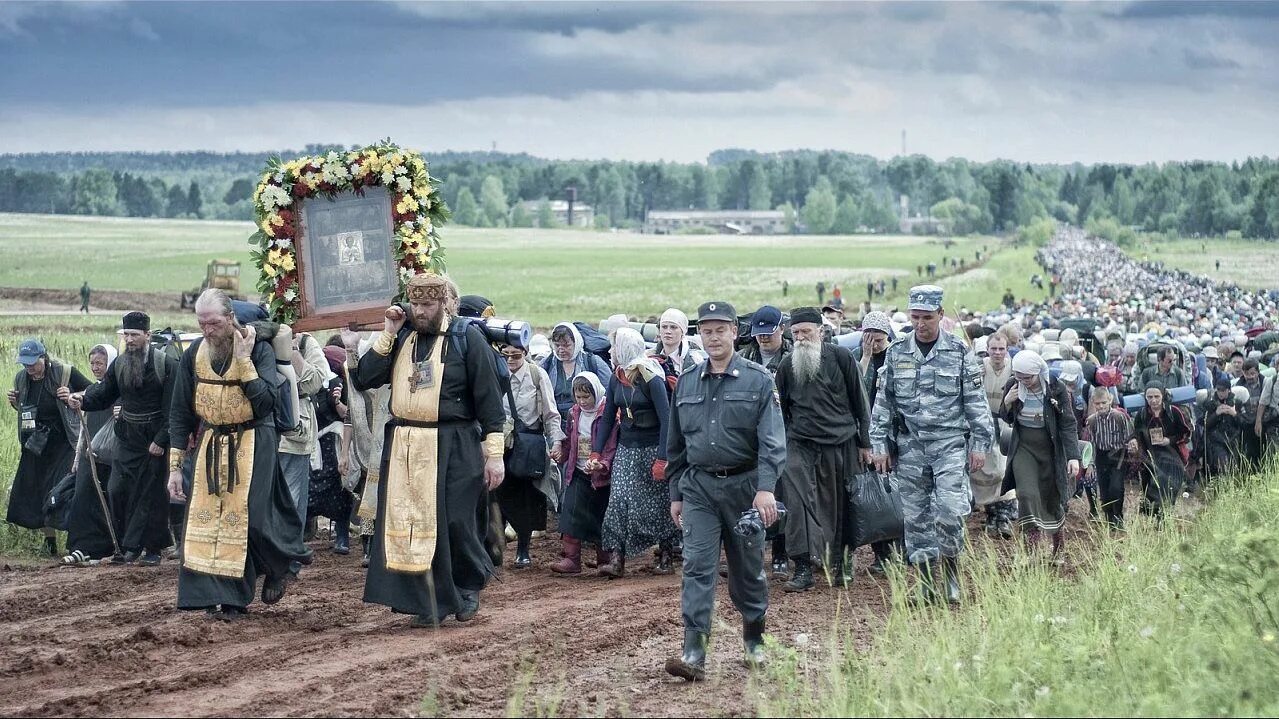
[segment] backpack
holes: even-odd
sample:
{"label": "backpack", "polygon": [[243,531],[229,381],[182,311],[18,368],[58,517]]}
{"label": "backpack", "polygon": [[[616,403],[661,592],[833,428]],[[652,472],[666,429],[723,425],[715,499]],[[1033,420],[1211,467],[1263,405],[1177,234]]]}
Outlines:
{"label": "backpack", "polygon": [[665,383],[668,397],[668,401],[672,399],[680,374],[679,368],[675,367],[671,357],[658,354],[650,354],[649,357],[657,362],[662,369],[665,376]]}
{"label": "backpack", "polygon": [[603,360],[605,367],[611,367],[611,344],[607,336],[584,322],[574,322],[573,326],[577,329],[582,341],[582,347],[585,352],[594,355]]}
{"label": "backpack", "polygon": [[[459,355],[464,357],[469,347],[469,340],[465,331],[472,323],[483,324],[483,319],[461,317],[454,317],[447,334],[450,344]],[[509,394],[511,390],[511,379],[509,367],[500,352],[490,346],[489,348],[500,389],[503,394]]]}

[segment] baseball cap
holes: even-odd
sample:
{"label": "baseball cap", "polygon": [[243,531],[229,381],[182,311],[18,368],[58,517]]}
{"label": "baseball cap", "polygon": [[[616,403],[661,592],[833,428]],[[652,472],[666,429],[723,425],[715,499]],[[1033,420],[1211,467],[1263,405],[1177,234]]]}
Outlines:
{"label": "baseball cap", "polygon": [[28,366],[35,364],[43,355],[47,354],[47,350],[41,341],[35,338],[30,338],[23,341],[19,348],[17,361],[21,364]]}
{"label": "baseball cap", "polygon": [[770,335],[776,332],[782,321],[782,314],[780,309],[769,305],[765,305],[756,310],[751,319],[751,336],[759,336]]}

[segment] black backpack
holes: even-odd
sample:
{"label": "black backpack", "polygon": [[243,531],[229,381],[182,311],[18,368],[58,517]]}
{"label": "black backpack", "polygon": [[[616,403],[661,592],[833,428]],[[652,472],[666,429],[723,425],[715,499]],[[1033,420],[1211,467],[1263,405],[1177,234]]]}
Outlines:
{"label": "black backpack", "polygon": [[606,367],[611,367],[611,344],[607,336],[584,322],[573,322],[574,327],[579,331],[583,345],[583,350],[598,357],[603,360]]}

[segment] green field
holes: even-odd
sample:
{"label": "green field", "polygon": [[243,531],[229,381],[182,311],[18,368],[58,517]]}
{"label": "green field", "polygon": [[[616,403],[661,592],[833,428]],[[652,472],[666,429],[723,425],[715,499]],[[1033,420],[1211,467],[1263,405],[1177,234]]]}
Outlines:
{"label": "green field", "polygon": [[[494,301],[501,316],[526,319],[543,328],[564,319],[595,321],[621,311],[637,318],[658,314],[670,305],[690,311],[708,298],[728,299],[745,312],[767,302],[787,308],[816,302],[815,285],[822,280],[829,290],[839,283],[850,306],[865,298],[865,281],[898,276],[899,292],[885,301],[898,304],[909,286],[918,281],[917,266],[957,256],[971,264],[978,249],[995,253],[988,266],[939,281],[950,291],[947,307],[993,308],[1008,285],[1020,294],[1029,291],[1028,279],[1034,268],[1030,250],[1004,250],[996,237],[960,238],[948,249],[935,238],[888,236],[781,236],[777,237],[663,236],[559,230],[445,228],[444,235],[448,268],[465,293],[484,294]],[[0,286],[76,289],[87,278],[93,288],[174,293],[197,286],[209,258],[240,259],[249,278],[253,275],[248,263],[250,224],[240,223],[0,214]],[[790,283],[790,296],[782,297],[782,281]]]}
{"label": "green field", "polygon": [[[1201,240],[1188,239],[1160,242],[1144,242],[1128,253],[1137,260],[1163,261],[1167,266],[1183,269],[1194,273],[1227,279],[1249,289],[1272,288],[1279,286],[1274,269],[1279,266],[1279,243],[1251,240],[1227,240],[1219,237]],[[1221,264],[1219,272],[1215,265],[1219,259]]]}

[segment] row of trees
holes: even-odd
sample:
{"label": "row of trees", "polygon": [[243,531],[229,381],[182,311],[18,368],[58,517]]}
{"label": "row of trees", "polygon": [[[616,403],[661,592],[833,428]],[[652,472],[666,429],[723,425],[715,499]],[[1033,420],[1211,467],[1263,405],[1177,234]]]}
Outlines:
{"label": "row of trees", "polygon": [[[655,209],[781,209],[794,228],[813,233],[847,233],[863,229],[890,230],[899,225],[900,198],[907,197],[910,214],[935,218],[952,233],[1003,232],[1045,218],[1080,224],[1110,220],[1115,226],[1191,236],[1237,232],[1246,237],[1279,238],[1279,161],[1262,158],[1232,164],[1197,162],[1142,165],[1032,165],[998,161],[979,164],[955,157],[939,162],[918,154],[884,161],[852,153],[805,151],[764,154],[736,149],[713,152],[706,164],[609,161],[557,161],[494,153],[450,153],[427,156],[432,174],[442,179],[442,193],[459,224],[493,226],[547,224],[549,210],[544,203],[533,213],[519,203],[561,198],[574,187],[579,201],[594,206],[598,227],[635,227]],[[245,153],[52,153],[0,156],[0,196],[0,211],[112,214],[136,216],[250,218],[249,196],[265,155]],[[306,153],[324,152],[331,146],[307,146]],[[201,175],[200,161],[210,169]]]}

